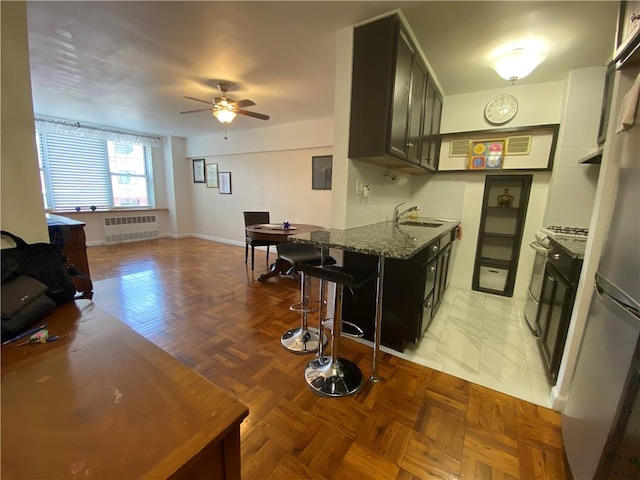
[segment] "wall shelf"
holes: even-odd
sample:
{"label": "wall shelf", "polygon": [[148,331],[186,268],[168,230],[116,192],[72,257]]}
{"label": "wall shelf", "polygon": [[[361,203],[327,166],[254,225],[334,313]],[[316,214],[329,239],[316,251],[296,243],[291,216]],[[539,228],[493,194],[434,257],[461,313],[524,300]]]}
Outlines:
{"label": "wall shelf", "polygon": [[[515,284],[516,273],[522,239],[525,219],[533,175],[488,175],[485,180],[484,195],[481,216],[472,284],[472,289],[477,291],[506,296],[512,296]],[[498,205],[498,201],[506,193],[513,197],[512,201],[514,206],[504,207]]]}
{"label": "wall shelf", "polygon": [[601,162],[603,151],[603,147],[599,147],[597,150],[585,156],[578,161],[579,164],[600,164]]}
{"label": "wall shelf", "polygon": [[482,257],[479,263],[483,266],[500,268],[504,269],[508,269],[511,264],[511,260],[504,260]]}
{"label": "wall shelf", "polygon": [[515,237],[515,234],[505,233],[489,232],[485,232],[484,235],[488,237],[502,238],[511,239]]}

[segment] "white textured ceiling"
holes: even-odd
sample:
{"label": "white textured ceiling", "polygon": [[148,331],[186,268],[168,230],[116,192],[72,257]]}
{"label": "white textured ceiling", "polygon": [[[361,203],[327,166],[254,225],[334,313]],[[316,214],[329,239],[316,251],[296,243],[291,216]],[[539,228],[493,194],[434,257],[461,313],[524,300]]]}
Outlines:
{"label": "white textured ceiling", "polygon": [[188,137],[224,131],[222,126],[207,112],[181,115],[177,112],[205,106],[182,97],[190,96],[207,100],[219,95],[214,85],[221,79],[235,84],[229,96],[237,100],[247,98],[257,103],[250,110],[271,115],[269,121],[239,116],[229,128],[229,132],[333,116],[336,31],[395,9],[402,9],[446,95],[505,87],[509,85],[488,67],[490,54],[503,44],[532,38],[548,47],[548,59],[521,84],[564,80],[569,69],[604,64],[612,53],[618,2],[561,2],[395,2],[379,1],[359,2],[263,1],[209,2],[47,1],[28,3],[29,41],[35,114],[156,134]]}

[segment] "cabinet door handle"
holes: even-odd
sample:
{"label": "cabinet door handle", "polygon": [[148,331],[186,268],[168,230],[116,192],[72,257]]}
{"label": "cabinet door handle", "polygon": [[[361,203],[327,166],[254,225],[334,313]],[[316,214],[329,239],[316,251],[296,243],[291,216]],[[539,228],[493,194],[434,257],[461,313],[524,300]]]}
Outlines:
{"label": "cabinet door handle", "polygon": [[437,245],[433,245],[432,248],[433,251],[436,252],[437,252],[439,247]]}
{"label": "cabinet door handle", "polygon": [[432,303],[431,302],[427,302],[426,307],[426,308],[430,308],[432,307]]}
{"label": "cabinet door handle", "polygon": [[560,260],[561,256],[561,255],[557,253],[555,254],[551,257],[555,260]]}
{"label": "cabinet door handle", "polygon": [[436,267],[435,266],[431,266],[429,269],[429,273],[430,272],[432,273],[436,271]]}
{"label": "cabinet door handle", "polygon": [[635,14],[635,13],[630,15],[630,20],[629,18],[630,23],[632,23],[639,19],[640,19],[640,14]]}
{"label": "cabinet door handle", "polygon": [[555,282],[555,278],[553,276],[549,275],[547,278],[549,282]]}
{"label": "cabinet door handle", "polygon": [[414,144],[412,142],[408,142],[407,145],[408,148],[413,148]]}

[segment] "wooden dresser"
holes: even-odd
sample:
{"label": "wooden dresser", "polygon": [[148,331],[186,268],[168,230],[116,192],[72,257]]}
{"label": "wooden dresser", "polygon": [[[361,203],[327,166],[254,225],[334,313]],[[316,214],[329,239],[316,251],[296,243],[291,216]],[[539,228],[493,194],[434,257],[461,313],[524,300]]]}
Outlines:
{"label": "wooden dresser", "polygon": [[82,274],[88,278],[77,277],[73,277],[74,284],[79,292],[83,292],[85,298],[91,298],[93,287],[90,278],[90,274],[86,250],[86,239],[84,229],[85,223],[57,215],[47,214],[47,220],[50,242],[60,248],[73,266]]}
{"label": "wooden dresser", "polygon": [[50,343],[19,346],[11,344],[2,347],[1,398],[1,477],[16,479],[89,479],[174,478],[240,479],[240,424],[248,413],[248,408],[181,363],[89,300],[77,300],[60,306],[44,320],[51,335],[59,335],[59,340]]}

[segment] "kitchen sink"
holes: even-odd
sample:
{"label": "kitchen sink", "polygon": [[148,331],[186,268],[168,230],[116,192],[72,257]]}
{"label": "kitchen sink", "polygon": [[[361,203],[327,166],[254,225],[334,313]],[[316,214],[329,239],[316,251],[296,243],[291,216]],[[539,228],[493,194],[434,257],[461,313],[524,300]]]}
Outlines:
{"label": "kitchen sink", "polygon": [[415,221],[405,221],[400,223],[400,225],[425,227],[436,228],[442,226],[442,223],[425,222]]}

